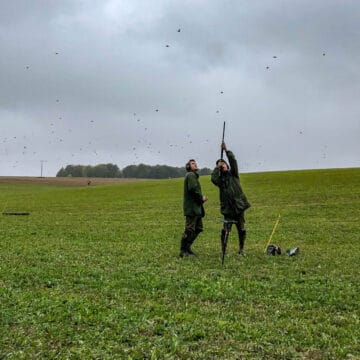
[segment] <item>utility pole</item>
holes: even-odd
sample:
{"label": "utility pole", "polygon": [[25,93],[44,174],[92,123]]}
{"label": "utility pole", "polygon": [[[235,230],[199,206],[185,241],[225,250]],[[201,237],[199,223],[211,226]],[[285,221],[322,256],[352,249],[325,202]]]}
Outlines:
{"label": "utility pole", "polygon": [[44,160],[40,160],[41,166],[41,174],[40,176],[42,179],[43,175],[43,163],[48,161]]}

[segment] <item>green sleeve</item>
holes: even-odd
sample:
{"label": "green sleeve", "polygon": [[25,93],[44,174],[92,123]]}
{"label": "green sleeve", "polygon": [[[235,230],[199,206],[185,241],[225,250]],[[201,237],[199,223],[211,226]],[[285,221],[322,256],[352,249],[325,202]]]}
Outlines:
{"label": "green sleeve", "polygon": [[238,165],[234,155],[229,149],[227,152],[226,150],[226,154],[228,158],[230,167],[231,174],[236,177],[239,177]]}

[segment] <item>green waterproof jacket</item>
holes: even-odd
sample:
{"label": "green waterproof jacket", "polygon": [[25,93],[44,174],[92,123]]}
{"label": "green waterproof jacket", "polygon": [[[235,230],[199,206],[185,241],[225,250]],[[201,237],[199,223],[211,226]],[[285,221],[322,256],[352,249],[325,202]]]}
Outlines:
{"label": "green waterproof jacket", "polygon": [[223,172],[217,166],[213,171],[211,176],[211,180],[213,184],[219,187],[220,193],[220,199],[221,213],[224,215],[234,215],[239,214],[249,208],[250,204],[247,199],[241,187],[240,182],[238,171],[238,167],[237,162],[233,153],[229,149],[226,153],[229,163],[230,167],[229,171]]}
{"label": "green waterproof jacket", "polygon": [[198,181],[199,175],[195,172],[191,171],[186,173],[184,181],[184,190],[183,207],[183,211],[185,216],[199,216],[204,217],[205,213],[203,205],[203,197],[199,180]]}

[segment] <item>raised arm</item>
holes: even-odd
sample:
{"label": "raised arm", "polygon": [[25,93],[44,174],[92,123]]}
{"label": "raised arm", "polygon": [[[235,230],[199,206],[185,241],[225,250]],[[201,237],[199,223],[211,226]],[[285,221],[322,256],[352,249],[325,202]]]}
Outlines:
{"label": "raised arm", "polygon": [[236,177],[239,177],[239,174],[237,161],[234,154],[229,150],[226,150],[226,154],[229,162],[231,174]]}

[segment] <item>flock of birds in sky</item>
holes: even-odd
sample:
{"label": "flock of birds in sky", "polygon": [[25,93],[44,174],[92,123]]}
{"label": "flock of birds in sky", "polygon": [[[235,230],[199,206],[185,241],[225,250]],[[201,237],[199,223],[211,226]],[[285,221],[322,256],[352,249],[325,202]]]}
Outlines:
{"label": "flock of birds in sky", "polygon": [[[151,132],[149,127],[136,112],[134,112],[132,121],[138,125],[139,132],[137,133],[140,135],[136,143],[128,150],[133,156],[134,164],[141,160],[141,151],[145,151],[154,154],[161,154],[161,150],[155,147],[151,141]],[[32,131],[31,135],[7,137],[2,139],[2,149],[0,149],[0,155],[5,156],[9,156],[9,148],[21,148],[21,155],[37,157],[39,154],[31,139],[36,137]],[[49,146],[56,144],[63,144],[65,149],[67,145],[67,136],[73,132],[72,128],[64,129],[62,122],[64,116],[57,116],[57,121],[51,121],[48,125],[49,135],[47,141]],[[70,151],[69,156],[66,161],[73,159],[75,163],[79,154],[91,152],[94,156],[98,156],[99,152],[96,148],[96,139],[92,139],[92,141],[88,141],[78,146],[77,151]],[[192,144],[193,140],[190,134],[187,134],[184,142],[180,144],[168,140],[167,143],[168,150],[184,150],[188,144]],[[101,126],[101,123],[94,120],[89,120],[89,125],[93,127],[97,126]],[[327,145],[322,148],[322,159],[326,158]],[[23,162],[19,159],[12,164],[12,167],[17,167]],[[211,146],[209,139],[204,139],[199,143]],[[25,65],[26,71],[31,71],[31,65]],[[262,145],[257,146],[257,154],[262,150]],[[55,103],[61,105],[61,99],[54,99]],[[271,65],[267,65],[264,70],[268,71],[271,70]],[[277,61],[278,57],[276,54],[272,56],[273,61]],[[250,167],[248,163],[243,163],[242,168]],[[160,112],[160,108],[154,108],[155,114]],[[219,96],[224,94],[224,90],[219,90]],[[59,57],[60,53],[57,50],[54,55]],[[170,48],[171,44],[165,44],[165,48]],[[181,32],[181,27],[176,30],[177,34]],[[299,134],[303,135],[303,130],[299,130]],[[257,165],[261,166],[263,162],[258,162]],[[219,108],[215,114],[220,114]],[[322,56],[327,55],[323,51]],[[39,160],[42,164],[45,160]],[[56,159],[62,161],[62,158]]]}

